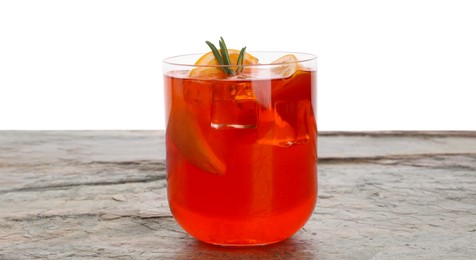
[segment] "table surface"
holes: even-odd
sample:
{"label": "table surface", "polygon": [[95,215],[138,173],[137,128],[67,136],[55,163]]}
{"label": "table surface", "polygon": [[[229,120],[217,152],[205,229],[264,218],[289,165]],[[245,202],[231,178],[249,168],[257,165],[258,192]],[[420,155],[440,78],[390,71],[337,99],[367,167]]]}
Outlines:
{"label": "table surface", "polygon": [[227,248],[209,245],[195,240],[185,233],[175,222],[168,208],[166,194],[164,131],[0,131],[0,259],[64,258],[165,259],[402,259],[476,259],[476,132],[335,132],[321,133],[319,137],[319,200],[310,221],[292,238],[274,245],[248,248]]}

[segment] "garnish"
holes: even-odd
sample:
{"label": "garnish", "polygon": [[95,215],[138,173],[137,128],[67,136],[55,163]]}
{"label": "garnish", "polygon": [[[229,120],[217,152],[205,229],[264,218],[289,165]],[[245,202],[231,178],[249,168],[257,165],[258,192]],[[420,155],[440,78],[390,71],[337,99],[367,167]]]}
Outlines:
{"label": "garnish", "polygon": [[220,51],[217,49],[215,45],[208,41],[206,41],[206,43],[211,49],[214,56],[220,65],[224,65],[225,66],[219,68],[224,71],[226,74],[231,75],[235,75],[242,72],[245,58],[244,59],[246,48],[247,47],[243,47],[240,52],[237,61],[237,65],[236,63],[237,68],[235,71],[230,67],[236,65],[232,64],[230,58],[229,53],[223,38],[221,36],[219,41]]}
{"label": "garnish", "polygon": [[[272,69],[273,72],[277,75],[279,75],[283,77],[289,77],[294,74],[294,73],[300,69],[300,66],[297,57],[292,54],[288,54],[279,58],[271,63],[271,64],[275,65],[276,64]],[[283,64],[281,65],[277,65],[278,64]]]}

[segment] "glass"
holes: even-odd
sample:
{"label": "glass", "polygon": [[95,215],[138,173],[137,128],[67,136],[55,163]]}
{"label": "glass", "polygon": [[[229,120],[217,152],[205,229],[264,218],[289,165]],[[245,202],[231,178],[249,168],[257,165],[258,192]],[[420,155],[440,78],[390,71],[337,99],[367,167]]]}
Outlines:
{"label": "glass", "polygon": [[288,238],[303,227],[313,212],[317,198],[317,163],[316,80],[317,58],[312,54],[292,53],[298,61],[284,64],[269,64],[274,60],[290,53],[276,52],[248,52],[259,59],[261,64],[245,66],[240,76],[220,77],[213,75],[194,77],[192,71],[221,67],[217,65],[193,65],[202,55],[196,54],[172,57],[164,60],[164,74],[166,125],[167,184],[169,206],[174,217],[184,230],[194,237],[204,242],[221,245],[262,245],[278,242]]}

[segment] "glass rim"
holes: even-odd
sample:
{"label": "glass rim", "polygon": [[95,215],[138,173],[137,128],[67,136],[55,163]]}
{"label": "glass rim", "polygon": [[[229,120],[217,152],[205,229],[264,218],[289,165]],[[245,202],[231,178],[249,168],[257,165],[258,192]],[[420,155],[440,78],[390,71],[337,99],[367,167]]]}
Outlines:
{"label": "glass rim", "polygon": [[[284,55],[291,54],[309,56],[306,58],[299,59],[295,62],[271,63],[247,64],[241,65],[244,67],[252,67],[275,66],[281,66],[287,64],[300,63],[309,62],[317,60],[317,55],[309,53],[301,52],[274,51],[248,51],[245,53],[252,53],[250,54],[257,53],[280,53]],[[189,54],[177,55],[168,57],[162,60],[162,63],[173,66],[196,67],[202,67],[217,68],[233,66],[238,66],[236,65],[222,65],[218,64],[214,65],[202,64],[193,64],[181,62],[176,62],[170,61],[174,59],[184,58],[188,56],[195,56],[200,57],[207,53],[191,53]]]}

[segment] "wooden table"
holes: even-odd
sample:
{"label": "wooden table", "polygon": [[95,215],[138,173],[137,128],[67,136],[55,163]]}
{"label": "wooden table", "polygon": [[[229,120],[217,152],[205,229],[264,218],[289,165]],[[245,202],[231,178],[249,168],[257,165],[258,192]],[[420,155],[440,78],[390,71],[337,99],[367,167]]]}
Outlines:
{"label": "wooden table", "polygon": [[168,208],[166,196],[164,132],[160,131],[1,131],[0,137],[0,259],[25,259],[44,258],[55,259],[93,257],[123,259],[476,259],[476,132],[419,132],[321,133],[319,141],[319,200],[314,214],[305,227],[289,240],[270,246],[250,248],[224,248],[201,243],[188,236],[175,222]]}

